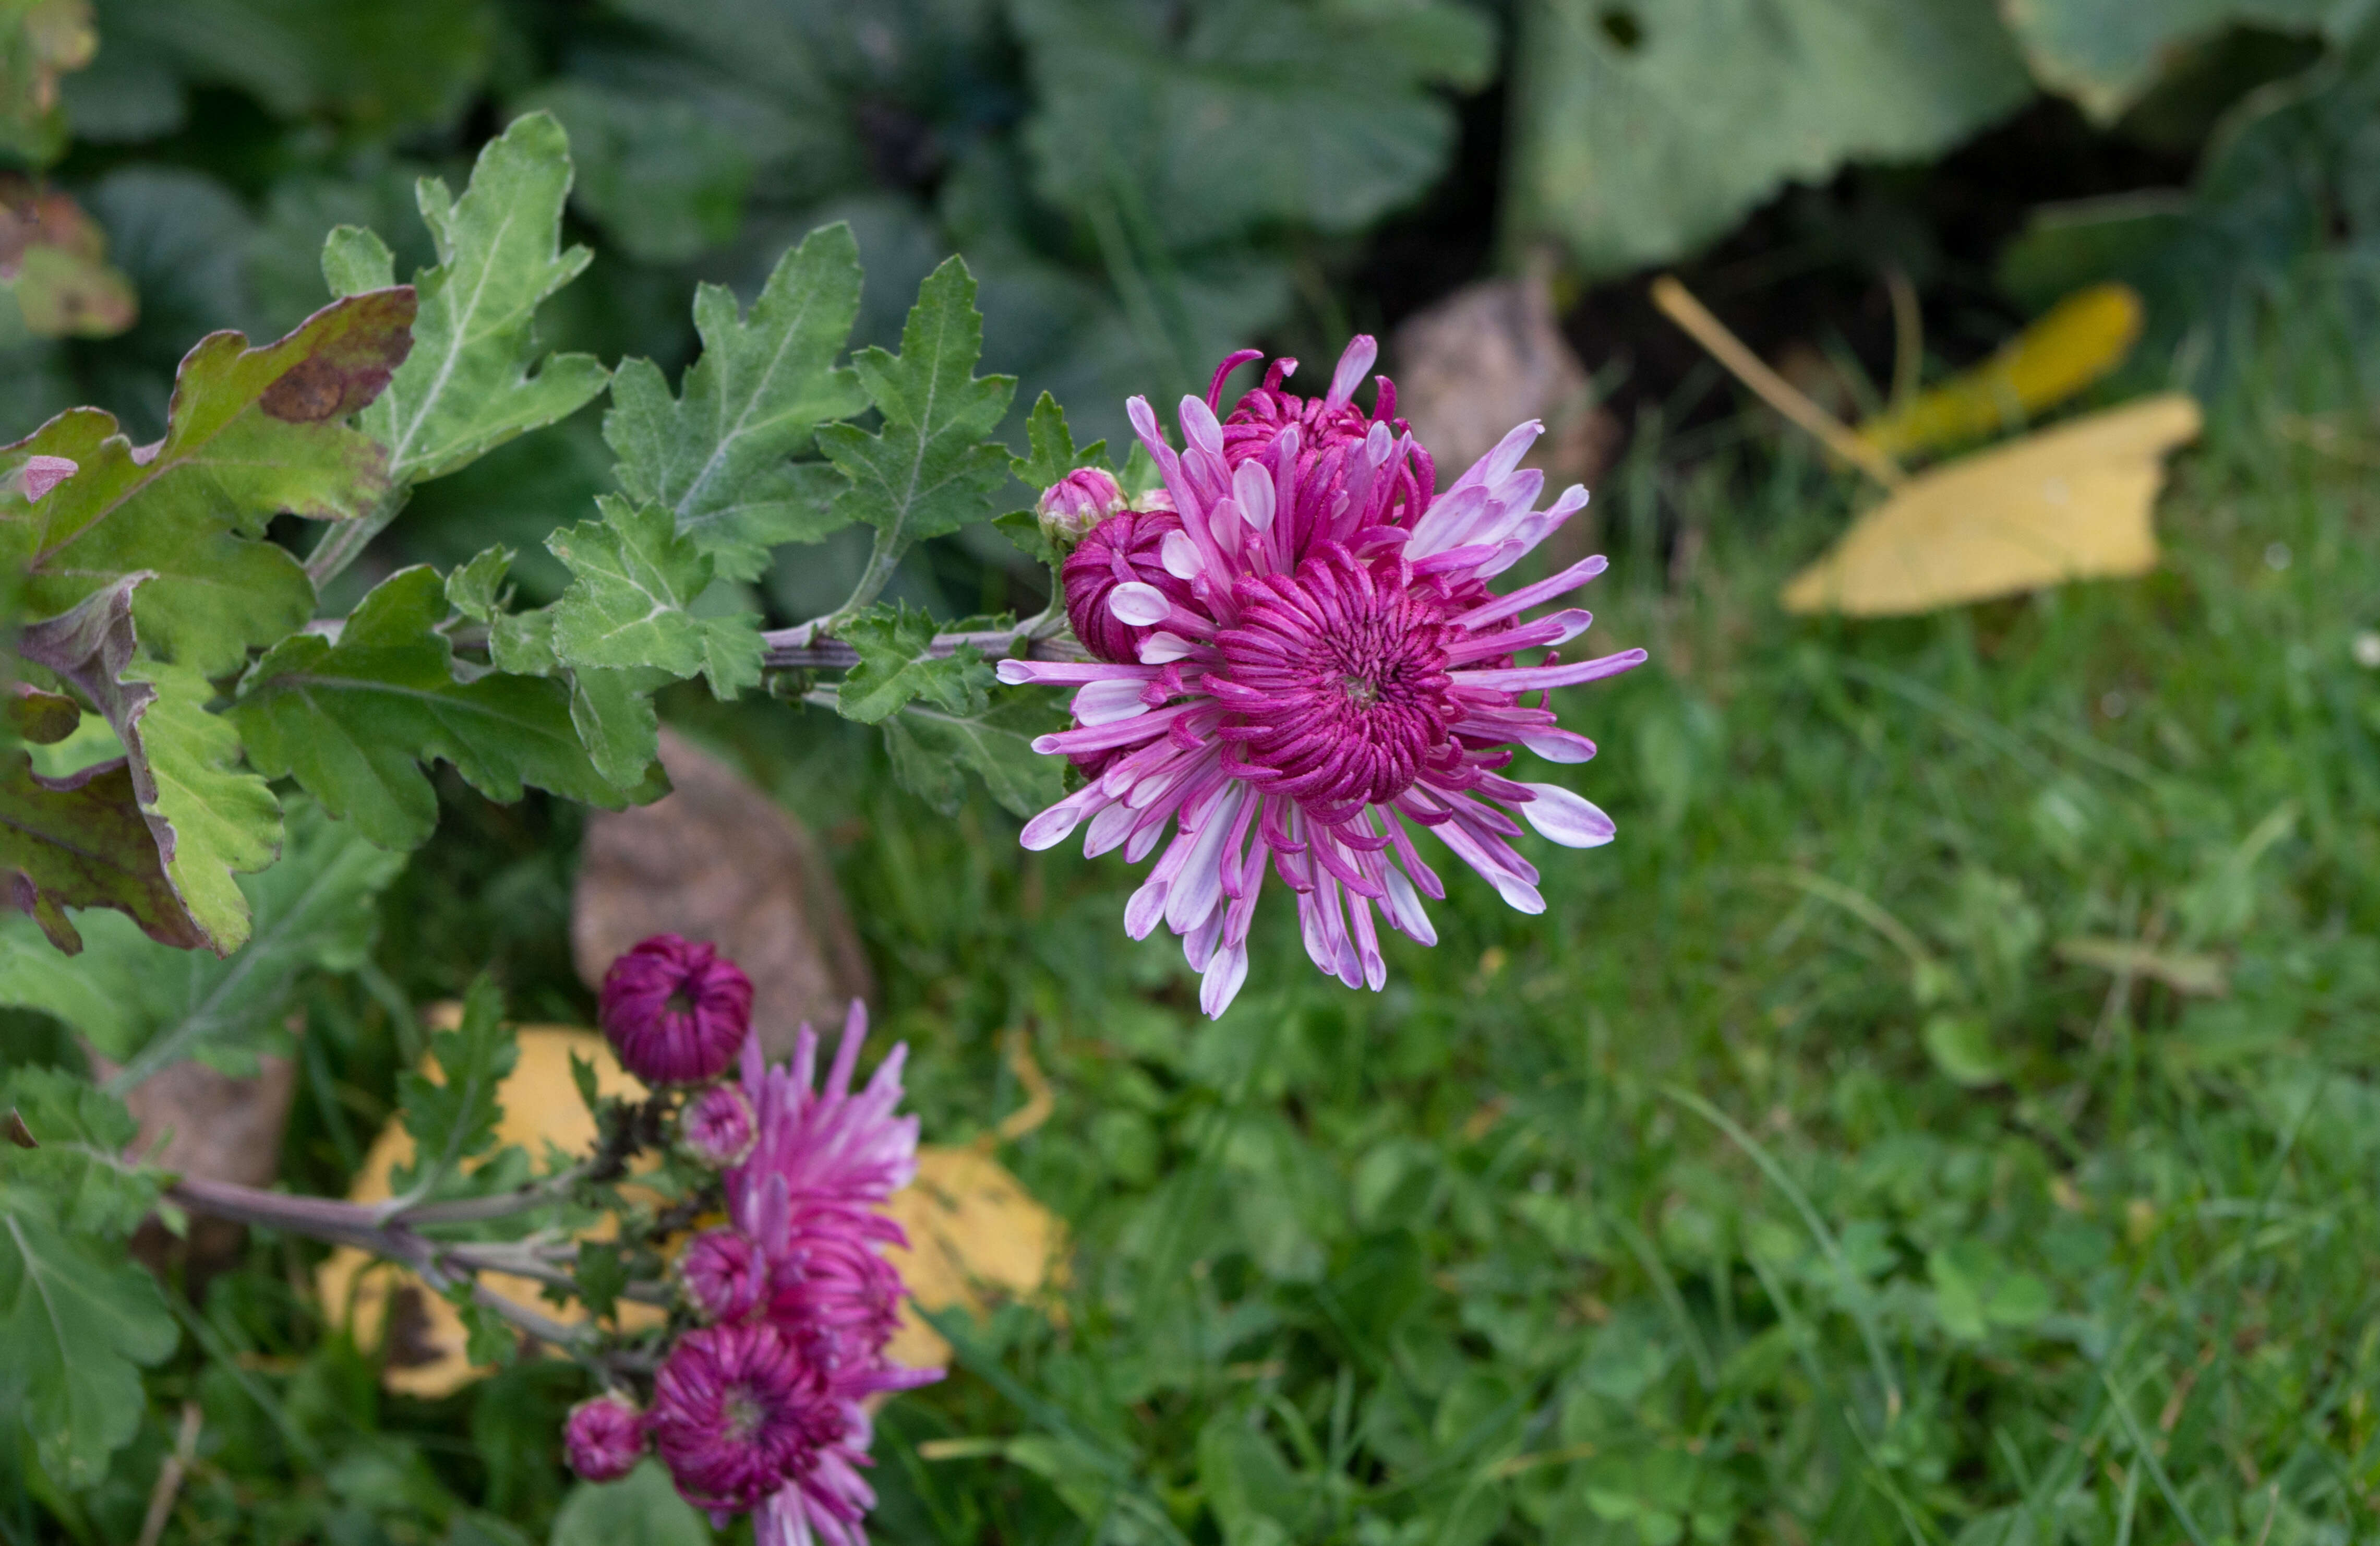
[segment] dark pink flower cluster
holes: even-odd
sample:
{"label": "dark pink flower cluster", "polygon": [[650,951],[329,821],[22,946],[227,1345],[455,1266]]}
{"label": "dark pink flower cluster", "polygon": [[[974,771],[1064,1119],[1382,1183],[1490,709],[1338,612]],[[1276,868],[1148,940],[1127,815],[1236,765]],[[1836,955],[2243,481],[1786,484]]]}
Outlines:
{"label": "dark pink flower cluster", "polygon": [[[687,1092],[678,1116],[678,1147],[722,1172],[729,1222],[689,1241],[674,1269],[684,1304],[698,1323],[675,1339],[655,1377],[650,1405],[642,1411],[615,1393],[575,1407],[564,1438],[572,1467],[593,1480],[625,1475],[650,1445],[668,1467],[681,1493],[719,1521],[750,1511],[762,1546],[863,1546],[862,1523],[875,1498],[863,1478],[872,1430],[864,1404],[871,1396],[939,1380],[941,1370],[904,1369],[886,1357],[905,1289],[883,1248],[906,1243],[880,1207],[914,1175],[917,1119],[898,1114],[905,1048],[895,1047],[861,1090],[851,1089],[867,1029],[865,1007],[855,1001],[823,1084],[818,1077],[819,1037],[803,1026],[792,1064],[771,1067],[747,1034],[750,989],[742,973],[705,947],[664,935],[637,947],[622,994],[605,981],[605,1027],[628,1064],[628,1044],[673,1049],[646,1062],[676,1070],[708,1065],[714,1078],[741,1048],[740,1079]],[[723,1058],[709,1050],[731,1020],[736,1029]],[[646,1071],[629,1065],[656,1083],[685,1082]],[[678,1022],[656,1031],[661,1015]]]}

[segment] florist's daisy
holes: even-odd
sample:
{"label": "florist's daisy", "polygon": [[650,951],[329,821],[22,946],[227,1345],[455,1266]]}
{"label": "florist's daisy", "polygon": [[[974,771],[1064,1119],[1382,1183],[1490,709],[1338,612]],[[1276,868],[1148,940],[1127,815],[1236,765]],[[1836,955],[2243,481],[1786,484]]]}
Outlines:
{"label": "florist's daisy", "polygon": [[1521,832],[1515,813],[1552,842],[1585,848],[1610,841],[1614,826],[1598,808],[1560,785],[1502,777],[1516,744],[1557,762],[1586,761],[1595,747],[1523,696],[1615,676],[1646,658],[1641,649],[1579,662],[1518,663],[1522,651],[1568,643],[1589,626],[1587,612],[1563,609],[1524,623],[1523,613],[1567,595],[1604,570],[1597,556],[1499,596],[1488,587],[1587,503],[1576,485],[1539,510],[1544,474],[1519,465],[1543,426],[1527,421],[1441,491],[1431,458],[1394,413],[1394,385],[1384,376],[1368,419],[1351,400],[1378,351],[1361,335],[1350,344],[1323,398],[1304,399],[1281,389],[1295,361],[1281,360],[1220,420],[1222,382],[1257,351],[1235,353],[1219,367],[1206,398],[1184,396],[1178,414],[1186,449],[1169,444],[1145,397],[1127,404],[1132,423],[1163,477],[1163,493],[1122,508],[1121,493],[1066,486],[1066,504],[1108,509],[1063,568],[1071,622],[1095,663],[1001,662],[1002,682],[1074,685],[1074,728],[1037,739],[1036,750],[1072,758],[1088,782],[1026,825],[1025,846],[1048,849],[1087,822],[1087,855],[1121,848],[1131,862],[1165,848],[1124,917],[1135,939],[1166,923],[1203,977],[1202,1009],[1219,1016],[1245,981],[1250,922],[1269,867],[1296,896],[1307,954],[1328,974],[1378,990],[1386,980],[1374,915],[1427,945],[1436,935],[1421,900],[1446,895],[1415,839],[1428,833],[1523,912],[1542,912],[1536,870],[1506,841]]}

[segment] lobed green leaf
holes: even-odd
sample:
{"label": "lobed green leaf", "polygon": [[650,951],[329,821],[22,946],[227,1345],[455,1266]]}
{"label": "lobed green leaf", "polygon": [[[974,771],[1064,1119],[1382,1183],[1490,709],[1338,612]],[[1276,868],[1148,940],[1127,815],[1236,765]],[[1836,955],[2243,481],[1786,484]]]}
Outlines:
{"label": "lobed green leaf", "polygon": [[[540,360],[534,317],[539,307],[585,269],[592,255],[584,248],[559,249],[560,225],[572,178],[567,139],[551,115],[526,114],[482,149],[465,193],[458,201],[440,178],[424,178],[417,188],[420,211],[434,240],[439,264],[415,276],[420,300],[413,353],[361,422],[387,449],[388,472],[400,483],[417,483],[448,474],[522,432],[556,422],[601,392],[609,374],[591,355],[561,355]],[[326,246],[324,273],[336,292],[384,281],[391,270],[387,249],[368,234],[342,230]]]}
{"label": "lobed green leaf", "polygon": [[844,717],[869,724],[879,723],[918,698],[961,717],[982,713],[994,678],[978,649],[965,644],[953,655],[936,658],[928,654],[936,630],[932,615],[904,604],[877,606],[842,625],[837,636],[856,648],[861,658],[839,684],[837,708]]}
{"label": "lobed green leaf", "polygon": [[982,347],[982,321],[975,306],[976,283],[962,260],[953,256],[928,276],[907,318],[898,357],[873,347],[855,358],[855,369],[884,423],[872,434],[849,424],[832,424],[818,432],[819,444],[850,482],[831,507],[837,525],[862,520],[878,530],[870,572],[886,576],[911,544],[994,515],[993,497],[1009,476],[1010,454],[989,436],[1003,417],[1014,392],[1013,377],[972,375]]}
{"label": "lobed green leaf", "polygon": [[483,972],[467,990],[460,1024],[433,1037],[430,1049],[443,1077],[434,1080],[421,1070],[409,1070],[399,1078],[399,1098],[403,1125],[416,1144],[414,1160],[393,1172],[392,1186],[400,1197],[425,1197],[461,1163],[487,1152],[494,1144],[501,1110],[498,1089],[517,1060],[517,1043],[504,1018],[504,998],[493,979]]}
{"label": "lobed green leaf", "polygon": [[1062,761],[1032,752],[1033,737],[1063,726],[1048,705],[1023,694],[1014,694],[970,716],[913,703],[882,723],[895,782],[944,815],[955,814],[965,796],[965,773],[972,772],[982,780],[996,801],[1013,814],[1028,818],[1063,797]]}
{"label": "lobed green leaf", "polygon": [[125,1151],[139,1133],[139,1124],[119,1099],[60,1068],[23,1067],[0,1076],[0,1108],[11,1109],[36,1147],[0,1153],[0,1187],[23,1185],[44,1191],[55,1206],[55,1221],[79,1233],[121,1237],[129,1234],[154,1208],[166,1177],[163,1172],[127,1158]]}
{"label": "lobed green leaf", "polygon": [[560,661],[574,667],[650,668],[682,679],[702,675],[719,700],[727,700],[760,681],[762,652],[757,618],[749,613],[698,617],[687,609],[711,584],[714,564],[694,541],[677,534],[669,513],[660,505],[607,495],[598,501],[602,518],[555,531],[546,546],[572,570],[574,580],[553,610],[553,646]]}
{"label": "lobed green leaf", "polygon": [[104,1475],[110,1455],[132,1439],[147,1408],[138,1368],[164,1361],[178,1343],[178,1329],[151,1274],[125,1260],[120,1248],[60,1230],[43,1195],[18,1183],[10,1173],[14,1159],[0,1159],[0,1410],[15,1410],[31,1437],[43,1471],[65,1488],[90,1487]]}
{"label": "lobed green leaf", "polygon": [[[540,676],[492,672],[458,680],[450,642],[438,627],[446,614],[447,585],[427,566],[402,570],[373,590],[346,623],[335,642],[315,633],[294,636],[265,655],[246,677],[227,714],[245,738],[251,762],[268,777],[292,776],[334,816],[353,821],[365,836],[384,847],[409,849],[427,840],[437,822],[437,799],[424,764],[443,759],[473,787],[498,802],[516,802],[528,784],[587,803],[617,809],[625,798],[594,767],[572,725],[567,688]],[[466,580],[466,588],[484,582],[484,573]]]}
{"label": "lobed green leaf", "polygon": [[417,302],[410,287],[373,289],[324,308],[279,342],[252,348],[238,333],[211,334],[181,361],[163,441],[136,450],[112,416],[95,408],[73,408],[0,453],[0,480],[35,454],[68,458],[79,469],[37,504],[0,502],[0,542],[22,565],[24,603],[31,617],[53,617],[134,573],[152,575],[135,609],[149,653],[215,676],[239,669],[249,650],[285,637],[311,617],[316,599],[303,571],[286,549],[261,540],[270,518],[284,512],[323,520],[351,519],[371,507],[390,488],[392,460],[377,443],[342,421],[379,399],[407,354]]}
{"label": "lobed green leaf", "polygon": [[362,963],[378,931],[376,898],[404,867],[405,856],[377,848],[354,827],[332,822],[310,801],[295,799],[288,811],[288,840],[282,862],[240,883],[257,924],[246,945],[227,959],[158,944],[125,918],[103,913],[85,919],[86,950],[71,959],[57,956],[23,917],[0,917],[0,1003],[54,1014],[103,1055],[126,1065],[114,1083],[128,1090],[155,1069],[194,1054],[237,1074],[252,1065],[253,1055],[278,1038],[283,1015],[303,972],[311,969],[349,970]]}
{"label": "lobed green leaf", "polygon": [[[228,722],[206,711],[213,690],[196,667],[151,660],[141,653],[138,596],[156,577],[138,572],[123,577],[63,615],[26,628],[18,640],[19,652],[76,686],[106,718],[127,752],[126,775],[188,929],[151,932],[176,943],[192,934],[222,955],[236,950],[249,933],[249,907],[233,875],[260,870],[272,862],[281,844],[280,806],[262,778],[240,769],[237,732]],[[94,785],[114,776],[103,771],[91,776]],[[118,821],[118,847],[129,838]]]}
{"label": "lobed green leaf", "polygon": [[704,354],[684,375],[681,396],[673,400],[660,369],[648,360],[625,360],[613,383],[613,406],[604,420],[604,436],[619,458],[614,476],[629,496],[667,508],[680,535],[692,539],[729,578],[751,578],[765,567],[767,550],[780,542],[815,541],[833,529],[815,475],[788,465],[787,458],[809,445],[820,424],[857,413],[868,402],[854,371],[835,366],[857,313],[862,278],[856,246],[849,226],[839,223],[813,232],[781,259],[747,318],[740,318],[733,293],[706,284],[697,293],[695,318]]}

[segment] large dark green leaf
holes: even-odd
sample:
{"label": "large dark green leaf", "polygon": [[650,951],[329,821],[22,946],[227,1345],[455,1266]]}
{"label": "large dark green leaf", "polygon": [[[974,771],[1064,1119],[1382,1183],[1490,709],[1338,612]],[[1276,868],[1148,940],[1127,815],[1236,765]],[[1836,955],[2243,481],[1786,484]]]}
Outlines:
{"label": "large dark green leaf", "polygon": [[1027,43],[1038,108],[1026,133],[1045,194],[1099,221],[1142,223],[1168,248],[1199,246],[1277,222],[1353,231],[1422,191],[1439,174],[1454,138],[1452,111],[1427,87],[1436,82],[1477,85],[1493,61],[1493,34],[1476,10],[1439,3],[1363,7],[1269,0],[1208,0],[1167,10],[1100,0],[1018,0],[1012,12]]}
{"label": "large dark green leaf", "polygon": [[42,1467],[55,1481],[70,1488],[89,1487],[104,1474],[109,1455],[133,1437],[146,1406],[138,1367],[158,1363],[173,1352],[178,1330],[151,1274],[123,1259],[122,1249],[58,1229],[46,1195],[15,1178],[13,1159],[0,1154],[0,1410],[15,1410],[34,1442]]}
{"label": "large dark green leaf", "polygon": [[2365,9],[2354,0],[2004,0],[2001,12],[2022,45],[2034,73],[2044,86],[2070,97],[2102,123],[2113,120],[2154,85],[2166,63],[2183,47],[2235,24],[2308,32],[2340,31]]}
{"label": "large dark green leaf", "polygon": [[1918,159],[1952,145],[2023,101],[2031,89],[2022,63],[1988,0],[1671,0],[1659,6],[1583,0],[1529,0],[1524,9],[1512,179],[1519,229],[1560,237],[1589,273],[1609,274],[1675,258],[1718,237],[1789,179],[1822,180],[1848,159]]}

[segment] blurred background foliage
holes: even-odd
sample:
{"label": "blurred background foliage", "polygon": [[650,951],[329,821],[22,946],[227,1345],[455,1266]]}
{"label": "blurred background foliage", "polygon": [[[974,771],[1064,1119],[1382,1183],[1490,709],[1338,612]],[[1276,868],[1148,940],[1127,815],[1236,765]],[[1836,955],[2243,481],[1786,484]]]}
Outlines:
{"label": "blurred background foliage", "polygon": [[[1596,455],[1599,534],[1617,560],[1598,625],[1658,665],[1576,704],[1608,750],[1585,782],[1622,823],[1618,846],[1551,868],[1544,920],[1457,887],[1437,951],[1396,947],[1388,994],[1354,997],[1311,977],[1282,915],[1232,1016],[1204,1026],[1177,956],[1121,938],[1122,867],[1014,851],[1012,822],[980,799],[946,822],[887,786],[869,741],[771,706],[665,711],[820,827],[834,853],[934,1139],[989,1132],[1021,1099],[998,1049],[1023,1026],[1060,1095],[1052,1122],[1002,1154],[1075,1232],[1068,1315],[952,1323],[966,1373],[887,1412],[876,1534],[887,1541],[1357,1542],[1364,1546],[1770,1540],[2342,1542],[2369,1536],[2380,1487],[2375,1187],[2380,932],[2380,517],[2368,492],[2380,252],[2380,26],[2353,0],[0,0],[0,152],[18,168],[0,243],[0,435],[89,400],[154,433],[177,359],[208,328],[279,332],[325,299],[315,257],[332,225],[372,225],[409,267],[429,258],[409,190],[532,106],[568,127],[592,268],[546,311],[549,345],[684,364],[695,279],[751,290],[808,227],[850,219],[869,275],[858,341],[890,341],[918,276],[957,250],[983,282],[987,360],[1112,437],[1127,392],[1164,401],[1243,342],[1327,360],[1352,329],[1387,332],[1468,282],[1534,271],[1617,433]],[[1845,517],[1850,492],[1652,310],[1644,284],[1670,264],[1744,337],[1849,416],[1887,400],[1914,295],[1925,380],[1981,359],[2060,295],[2113,277],[2144,298],[2144,338],[2096,400],[2180,385],[2210,406],[2210,433],[2160,517],[2172,557],[2158,575],[1878,626],[1786,622],[1767,596]],[[98,1488],[68,1494],[0,1443],[0,1540],[131,1540],[187,1402],[205,1419],[174,1529],[223,1540],[686,1540],[667,1500],[572,1497],[552,1439],[577,1377],[528,1363],[442,1403],[382,1395],[370,1358],[321,1325],[294,1243],[262,1240],[192,1309],[148,1428]],[[448,781],[442,832],[395,886],[372,970],[304,984],[306,1080],[284,1158],[291,1184],[339,1191],[389,1104],[415,1002],[454,992],[492,954],[526,1016],[586,1020],[565,940],[578,815],[540,798],[498,810]],[[608,466],[592,409],[426,491],[382,555],[447,562],[577,519]],[[953,548],[905,578],[966,605],[1013,603],[1010,559]],[[786,622],[840,595],[858,555],[830,548],[761,582]],[[55,1026],[10,1018],[0,1055],[71,1062]]]}
{"label": "blurred background foliage", "polygon": [[[1090,437],[1120,435],[1125,395],[1177,396],[1227,349],[1253,339],[1313,358],[1358,328],[1381,332],[1463,282],[1548,255],[1565,329],[1628,430],[1637,403],[1671,395],[1700,358],[1644,306],[1633,275],[1675,262],[1757,348],[1818,350],[1853,397],[1892,378],[1888,274],[1914,284],[1935,367],[1966,363],[2064,292],[2119,278],[2148,298],[2149,336],[2118,391],[2168,383],[2218,393],[2239,318],[2313,259],[2362,263],[2380,203],[2380,144],[2368,130],[2380,69],[2350,0],[5,0],[0,60],[12,104],[0,152],[40,180],[13,183],[12,208],[61,192],[91,217],[75,263],[61,235],[0,244],[17,308],[0,307],[0,433],[89,400],[154,433],[176,361],[196,334],[222,325],[277,335],[325,298],[314,255],[332,225],[370,224],[399,245],[399,270],[428,256],[409,189],[425,171],[457,177],[492,129],[527,108],[552,109],[569,130],[579,172],[573,209],[600,257],[547,320],[558,346],[681,365],[694,347],[684,297],[698,277],[752,291],[792,239],[832,218],[853,221],[870,275],[859,337],[888,342],[917,278],[955,249],[982,279],[989,368],[1019,374],[1018,409],[1050,389]],[[544,514],[603,485],[592,413],[430,493],[407,526],[420,555],[451,560],[504,535],[540,581]],[[803,577],[778,576],[790,612],[808,598]]]}

